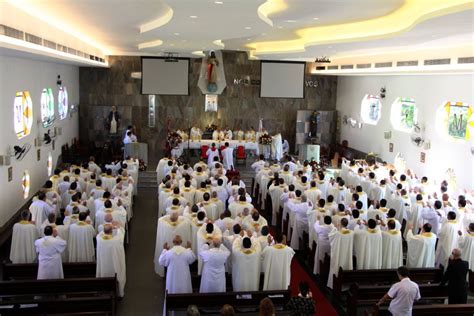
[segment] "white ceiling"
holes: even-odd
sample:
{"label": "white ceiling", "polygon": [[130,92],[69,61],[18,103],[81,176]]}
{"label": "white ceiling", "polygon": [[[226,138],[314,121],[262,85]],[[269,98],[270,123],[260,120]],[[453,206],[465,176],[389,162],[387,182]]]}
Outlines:
{"label": "white ceiling", "polygon": [[[269,15],[273,25],[267,23],[259,17],[258,10],[267,0],[222,0],[220,5],[214,0],[1,0],[14,2],[31,14],[40,14],[46,20],[51,19],[59,22],[101,44],[110,55],[151,54],[161,54],[165,52],[177,52],[184,56],[190,56],[193,51],[216,49],[247,50],[246,45],[251,42],[295,39],[295,30],[307,27],[330,25],[359,21],[380,17],[391,13],[402,7],[408,0],[268,0],[284,3],[287,8]],[[472,46],[474,41],[474,9],[429,19],[400,34],[376,40],[351,42],[327,45],[307,46],[304,52],[281,54],[258,55],[262,59],[312,59],[317,56],[328,56],[332,57],[362,54],[376,51],[382,53],[397,49],[413,48],[428,45]],[[168,23],[144,33],[140,33],[140,26],[161,18],[167,17],[172,9],[172,16]],[[157,41],[162,45],[139,50],[138,44]],[[416,0],[424,1],[428,7],[431,0]]]}

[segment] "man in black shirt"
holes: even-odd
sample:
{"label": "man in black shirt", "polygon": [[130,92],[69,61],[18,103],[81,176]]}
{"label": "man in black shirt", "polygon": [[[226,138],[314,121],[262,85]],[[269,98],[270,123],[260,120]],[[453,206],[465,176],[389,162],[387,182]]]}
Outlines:
{"label": "man in black shirt", "polygon": [[449,294],[448,299],[448,304],[466,304],[467,300],[468,286],[466,280],[469,267],[468,266],[468,262],[461,259],[461,253],[460,249],[455,248],[452,252],[447,269],[442,280],[441,285],[448,283],[448,290]]}

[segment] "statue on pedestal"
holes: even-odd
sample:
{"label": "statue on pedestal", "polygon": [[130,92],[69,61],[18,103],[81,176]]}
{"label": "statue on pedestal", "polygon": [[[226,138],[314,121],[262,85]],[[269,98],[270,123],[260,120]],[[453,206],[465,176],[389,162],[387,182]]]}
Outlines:
{"label": "statue on pedestal", "polygon": [[121,117],[119,113],[116,109],[116,106],[112,106],[112,108],[108,115],[107,120],[107,127],[109,131],[109,133],[113,135],[117,134],[118,130],[120,125]]}
{"label": "statue on pedestal", "polygon": [[318,111],[314,111],[311,115],[310,120],[310,125],[309,138],[313,141],[318,141],[317,136],[317,131],[320,119],[320,114]]}

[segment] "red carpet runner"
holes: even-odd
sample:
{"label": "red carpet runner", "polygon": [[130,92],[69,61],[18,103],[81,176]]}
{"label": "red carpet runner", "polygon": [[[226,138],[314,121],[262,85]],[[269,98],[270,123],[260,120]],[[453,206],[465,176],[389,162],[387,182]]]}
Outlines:
{"label": "red carpet runner", "polygon": [[298,286],[301,281],[305,281],[308,282],[313,297],[315,301],[316,311],[315,315],[327,316],[338,315],[336,311],[331,304],[326,298],[320,291],[315,283],[312,279],[300,265],[296,258],[292,259],[291,272],[291,279],[290,286],[293,296],[296,296],[299,292]]}

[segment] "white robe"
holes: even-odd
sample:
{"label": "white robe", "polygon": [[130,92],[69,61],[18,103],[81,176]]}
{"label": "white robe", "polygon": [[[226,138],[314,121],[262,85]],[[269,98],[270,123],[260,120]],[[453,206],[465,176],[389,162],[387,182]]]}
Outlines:
{"label": "white robe", "polygon": [[280,198],[284,191],[286,187],[286,185],[276,185],[272,184],[269,188],[268,192],[271,198],[272,204],[272,225],[275,226],[277,225],[277,219],[279,211],[281,205],[281,201]]}
{"label": "white robe", "polygon": [[322,225],[317,221],[312,225],[317,237],[317,244],[315,252],[314,261],[314,265],[313,274],[320,274],[320,260],[323,261],[326,253],[330,256],[331,250],[331,246],[329,238],[330,233],[335,230],[334,224],[326,225],[327,224]]}
{"label": "white robe", "polygon": [[191,235],[191,227],[189,221],[184,218],[183,216],[179,216],[177,222],[171,222],[169,218],[171,216],[167,215],[162,217],[158,220],[157,227],[157,231],[155,249],[154,261],[155,267],[155,271],[159,276],[164,277],[164,268],[159,263],[159,257],[162,252],[164,244],[172,245],[172,241],[176,235],[180,235],[184,244],[187,244],[188,241],[192,242]]}
{"label": "white robe", "polygon": [[443,225],[438,236],[438,242],[436,250],[435,266],[438,267],[441,265],[446,269],[448,264],[449,258],[451,254],[452,250],[458,246],[458,236],[459,238],[458,231],[459,229],[457,221],[446,221]]}
{"label": "white robe", "polygon": [[403,265],[403,257],[402,240],[401,233],[399,230],[393,229],[395,230],[383,231],[382,234],[382,269],[396,269]]}
{"label": "white robe", "polygon": [[352,256],[353,254],[354,232],[346,229],[343,229],[338,231],[336,230],[332,231],[329,235],[329,239],[331,244],[330,267],[327,286],[332,289],[333,287],[333,277],[334,275],[338,276],[339,268],[341,268],[344,270],[353,270],[353,260]]}
{"label": "white robe", "polygon": [[224,169],[229,170],[232,168],[230,167],[234,168],[233,153],[233,151],[234,149],[230,147],[226,147],[226,148],[222,150],[222,154],[223,160]]}
{"label": "white robe", "polygon": [[35,241],[35,245],[37,253],[39,254],[38,259],[39,264],[38,269],[37,279],[63,279],[64,277],[62,265],[61,254],[66,248],[66,241],[65,241],[59,237],[47,236],[42,238]]}
{"label": "white robe", "polygon": [[434,233],[424,233],[417,235],[413,235],[413,233],[409,230],[407,234],[407,243],[408,247],[407,256],[407,268],[435,268],[435,248],[437,237]]}
{"label": "white robe", "polygon": [[261,249],[259,241],[252,243],[252,247],[249,249],[245,249],[241,247],[242,239],[238,238],[234,242],[232,246],[232,278],[233,290],[234,292],[241,291],[258,291],[259,289],[260,276],[261,258]]}
{"label": "white robe", "polygon": [[219,157],[219,152],[217,148],[216,147],[213,151],[212,148],[212,147],[207,150],[206,154],[208,157],[207,164],[210,169],[214,161],[214,157]]}
{"label": "white robe", "polygon": [[229,250],[223,245],[220,246],[220,248],[211,248],[205,243],[201,248],[199,254],[203,263],[202,276],[201,275],[200,293],[207,293],[226,292],[225,264],[230,254]]}
{"label": "white robe", "polygon": [[191,276],[189,266],[191,264],[196,260],[196,256],[191,249],[187,249],[181,246],[175,246],[169,250],[164,249],[159,258],[159,264],[167,268],[166,279],[166,289],[169,294],[182,293],[192,293],[192,287]]}
{"label": "white robe", "polygon": [[206,231],[206,224],[203,224],[198,230],[196,234],[197,251],[198,263],[198,275],[202,275],[203,263],[201,255],[200,257],[200,252],[204,244],[208,242],[212,242],[213,239],[217,239],[221,240],[222,238],[222,232],[218,226],[214,224],[214,231],[210,234],[209,235]]}
{"label": "white robe", "polygon": [[307,214],[312,208],[311,202],[307,202],[303,203],[295,204],[290,200],[287,204],[290,211],[290,222],[292,228],[293,228],[291,236],[290,245],[294,250],[299,250],[299,238],[303,238],[303,232],[308,232],[308,218]]}
{"label": "white robe", "polygon": [[96,277],[113,277],[117,274],[117,279],[119,286],[119,296],[123,298],[126,279],[126,264],[124,246],[123,244],[124,240],[124,236],[122,233],[118,233],[114,236],[107,235],[101,234],[97,235],[97,254]]}
{"label": "white robe", "polygon": [[41,227],[41,225],[47,218],[49,214],[54,213],[55,213],[55,208],[53,207],[48,203],[44,201],[38,199],[38,200],[33,201],[29,208],[31,215],[31,220],[34,221],[39,233],[43,233],[39,231]]}
{"label": "white robe", "polygon": [[281,134],[277,134],[277,135],[272,136],[272,142],[271,146],[272,150],[272,158],[279,161],[282,159],[283,155],[282,143],[282,139]]}
{"label": "white robe", "polygon": [[78,222],[70,225],[69,230],[68,242],[69,262],[91,262],[95,261],[95,252],[93,240],[96,234],[93,226],[84,222]]}
{"label": "white robe", "polygon": [[474,233],[466,234],[465,232],[464,235],[460,237],[459,238],[458,243],[459,241],[459,247],[461,251],[462,259],[469,262],[469,269],[474,272]]}
{"label": "white robe", "polygon": [[263,289],[264,291],[271,290],[286,290],[290,284],[291,276],[291,262],[295,253],[293,249],[283,244],[277,244],[275,245],[266,247],[262,253],[263,262],[264,282]]}
{"label": "white robe", "polygon": [[354,230],[354,250],[356,257],[357,269],[381,269],[382,265],[382,236],[381,231],[377,228],[373,229],[361,229],[357,226]]}
{"label": "white robe", "polygon": [[13,229],[11,245],[10,258],[13,264],[24,263],[32,263],[36,261],[37,255],[34,245],[35,241],[38,237],[38,231],[35,225],[27,221],[21,221],[13,226]]}

